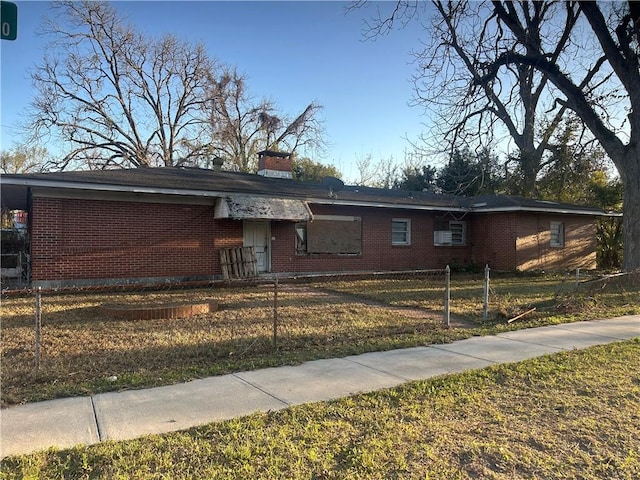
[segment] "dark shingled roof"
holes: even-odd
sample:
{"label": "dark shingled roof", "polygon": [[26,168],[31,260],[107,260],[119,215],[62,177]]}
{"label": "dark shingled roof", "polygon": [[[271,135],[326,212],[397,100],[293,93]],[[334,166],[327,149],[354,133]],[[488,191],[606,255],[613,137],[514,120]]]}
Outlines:
{"label": "dark shingled roof", "polygon": [[576,213],[602,215],[608,213],[599,209],[502,195],[486,195],[474,197],[464,197],[434,193],[344,185],[337,182],[336,186],[330,189],[332,183],[312,182],[301,182],[288,179],[265,177],[252,174],[194,168],[162,167],[153,168],[35,173],[1,176],[2,188],[9,191],[3,193],[3,203],[10,204],[8,196],[11,192],[31,186],[47,186],[55,188],[74,188],[102,190],[107,186],[109,190],[122,191],[144,190],[149,193],[168,193],[189,195],[246,194],[300,199],[317,203],[352,204],[374,206],[463,210],[480,212],[525,210],[534,211],[556,211],[562,213]]}

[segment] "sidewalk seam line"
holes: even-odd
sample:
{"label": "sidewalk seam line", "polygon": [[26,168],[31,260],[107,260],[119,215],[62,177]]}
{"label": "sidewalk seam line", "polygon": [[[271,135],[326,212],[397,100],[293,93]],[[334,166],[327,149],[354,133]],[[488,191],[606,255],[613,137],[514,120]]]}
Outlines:
{"label": "sidewalk seam line", "polygon": [[252,387],[260,391],[278,401],[289,407],[293,405],[282,399],[267,391],[258,385],[252,383],[239,376],[235,373],[231,373],[230,376],[231,375],[239,380]]}
{"label": "sidewalk seam line", "polygon": [[344,358],[342,359],[358,365],[377,372],[396,378],[401,380],[405,382],[411,381],[411,379],[377,368],[359,362],[351,358]]}
{"label": "sidewalk seam line", "polygon": [[94,399],[96,399],[94,395],[90,396],[91,403],[94,422],[95,424],[99,442],[103,442],[104,441],[97,414],[96,407]]}
{"label": "sidewalk seam line", "polygon": [[[442,344],[444,345],[432,346],[430,347],[432,348],[454,354],[464,356],[466,357],[489,362],[494,365],[498,364],[507,363],[511,362],[505,362],[492,360],[485,358],[458,352],[452,351],[442,347],[448,344]],[[470,368],[465,370],[471,370],[476,368]],[[485,367],[475,367],[478,368],[487,368]],[[447,345],[452,345],[451,343]]]}

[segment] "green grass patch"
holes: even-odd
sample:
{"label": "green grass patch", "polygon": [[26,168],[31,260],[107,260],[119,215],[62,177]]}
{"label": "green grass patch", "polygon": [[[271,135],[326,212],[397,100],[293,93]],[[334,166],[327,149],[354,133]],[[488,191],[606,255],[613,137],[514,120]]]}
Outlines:
{"label": "green grass patch", "polygon": [[322,478],[351,479],[427,478],[438,479],[565,479],[640,478],[640,339],[547,356],[516,363],[405,384],[399,387],[325,403],[303,405],[276,412],[253,415],[170,434],[151,436],[127,442],[112,442],[60,451],[53,450],[3,459],[1,479],[115,478],[240,479]]}

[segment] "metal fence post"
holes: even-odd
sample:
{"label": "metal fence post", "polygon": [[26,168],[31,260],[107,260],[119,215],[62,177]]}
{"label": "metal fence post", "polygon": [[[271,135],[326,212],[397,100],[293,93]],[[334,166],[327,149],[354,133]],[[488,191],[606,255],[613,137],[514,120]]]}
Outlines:
{"label": "metal fence post", "polygon": [[483,302],[483,319],[485,322],[488,318],[489,298],[489,285],[490,269],[487,263],[484,272],[484,279]]}
{"label": "metal fence post", "polygon": [[277,275],[274,279],[274,294],[273,317],[273,347],[275,351],[277,348],[278,324],[278,278]]}
{"label": "metal fence post", "polygon": [[38,287],[36,291],[35,316],[35,347],[34,358],[35,356],[34,364],[35,370],[38,371],[40,363],[40,354],[41,332],[41,287]]}
{"label": "metal fence post", "polygon": [[445,269],[445,288],[444,311],[444,322],[448,328],[450,325],[450,268],[448,264]]}

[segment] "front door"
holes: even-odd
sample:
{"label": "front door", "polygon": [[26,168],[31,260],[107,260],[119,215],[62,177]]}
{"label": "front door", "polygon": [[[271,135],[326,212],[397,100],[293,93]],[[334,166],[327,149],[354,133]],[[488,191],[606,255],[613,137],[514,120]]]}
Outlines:
{"label": "front door", "polygon": [[257,264],[258,273],[264,273],[270,271],[270,256],[269,252],[270,238],[270,226],[269,221],[252,221],[246,220],[243,227],[244,233],[244,247],[254,247],[255,249]]}

